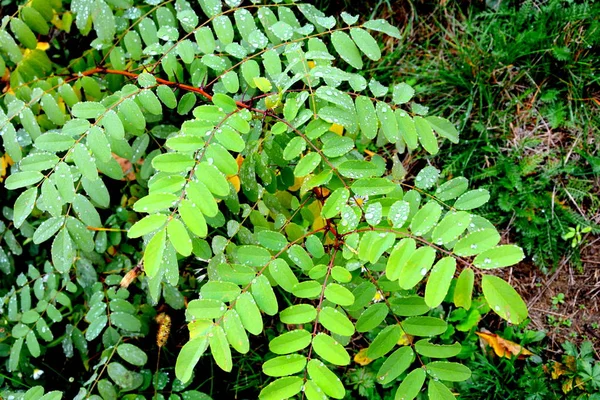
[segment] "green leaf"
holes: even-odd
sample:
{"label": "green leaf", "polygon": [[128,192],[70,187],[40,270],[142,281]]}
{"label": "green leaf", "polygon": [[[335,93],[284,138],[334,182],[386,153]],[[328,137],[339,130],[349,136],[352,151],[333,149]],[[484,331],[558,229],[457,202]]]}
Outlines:
{"label": "green leaf", "polygon": [[276,354],[290,354],[301,350],[307,347],[311,342],[312,337],[310,333],[303,329],[297,329],[285,333],[271,340],[269,344],[269,350]]}
{"label": "green leaf", "polygon": [[498,277],[490,275],[483,275],[481,284],[483,293],[486,300],[494,312],[504,319],[513,324],[519,324],[527,318],[528,312],[527,307],[523,300],[512,286],[505,281]]}
{"label": "green leaf", "polygon": [[155,115],[162,115],[162,108],[161,104],[159,100],[156,96],[151,90],[145,89],[140,92],[137,96],[141,104],[148,113]]}
{"label": "green leaf", "polygon": [[351,336],[354,332],[354,324],[347,318],[345,314],[331,307],[325,306],[319,314],[319,322],[327,329],[333,333],[338,335],[345,336]]}
{"label": "green leaf", "polygon": [[24,340],[23,338],[18,338],[20,339],[15,340],[11,347],[10,352],[8,363],[8,371],[14,372],[18,370],[19,361],[20,359],[20,355],[22,347]]}
{"label": "green leaf", "polygon": [[14,206],[13,215],[13,223],[16,228],[20,228],[30,214],[33,210],[37,196],[37,187],[32,187],[21,193],[15,202]]}
{"label": "green leaf", "polygon": [[197,299],[189,302],[186,312],[186,318],[189,320],[197,319],[201,320],[210,319],[217,319],[221,317],[225,314],[226,308],[225,304],[221,301],[212,299]]}
{"label": "green leaf", "polygon": [[440,136],[449,139],[453,143],[459,143],[459,134],[455,127],[453,126],[451,122],[444,118],[439,117],[435,116],[429,116],[425,118],[425,119],[435,131]]}
{"label": "green leaf", "polygon": [[446,182],[440,186],[436,190],[435,195],[439,200],[444,201],[450,200],[458,197],[465,192],[468,188],[468,180],[463,177],[456,177]]}
{"label": "green leaf", "polygon": [[395,395],[395,400],[412,400],[418,396],[425,381],[426,373],[424,369],[420,368],[416,368],[407,375],[402,382],[398,388]]}
{"label": "green leaf", "polygon": [[203,299],[207,299],[218,300],[222,302],[229,302],[235,300],[239,295],[241,291],[238,285],[230,282],[225,282],[214,280],[212,280],[205,283],[200,290],[201,296]]}
{"label": "green leaf", "polygon": [[373,20],[366,21],[362,26],[368,29],[384,33],[392,37],[398,39],[402,39],[398,28],[392,25],[385,20],[381,19],[377,19]]}
{"label": "green leaf", "polygon": [[350,195],[348,189],[344,188],[338,188],[330,194],[325,202],[321,211],[322,217],[329,219],[334,217],[338,215],[341,211],[342,206],[347,203]]}
{"label": "green leaf", "polygon": [[450,345],[438,344],[434,344],[430,343],[429,339],[422,339],[415,343],[415,348],[416,352],[424,356],[432,358],[448,358],[453,357],[457,355],[461,352],[462,347],[460,343],[456,342]]}
{"label": "green leaf", "polygon": [[20,172],[14,173],[7,177],[4,185],[6,189],[10,190],[14,190],[34,184],[38,182],[44,178],[44,176],[41,172],[35,171],[24,171]]}
{"label": "green leaf", "polygon": [[308,323],[314,321],[317,315],[316,309],[312,305],[308,304],[299,304],[288,307],[280,312],[279,317],[282,323],[289,324],[301,324]]}
{"label": "green leaf", "polygon": [[431,154],[434,155],[438,153],[439,149],[437,140],[430,125],[427,120],[420,116],[415,116],[413,119],[418,137],[421,144],[426,151]]}
{"label": "green leaf", "polygon": [[440,305],[446,296],[450,287],[456,268],[456,262],[454,258],[448,256],[439,260],[433,267],[427,282],[425,290],[425,302],[429,307],[434,308]]}
{"label": "green leaf", "polygon": [[108,323],[108,319],[106,315],[102,315],[92,320],[90,324],[87,328],[85,334],[85,338],[87,341],[91,341],[98,337]]}
{"label": "green leaf", "polygon": [[17,38],[23,45],[25,47],[31,49],[35,49],[37,45],[37,41],[35,35],[28,26],[24,22],[17,18],[10,18],[10,27],[13,32]]}
{"label": "green leaf", "polygon": [[299,160],[294,170],[294,176],[299,177],[303,177],[313,172],[316,167],[320,164],[322,159],[320,155],[316,152],[309,152],[303,157]]}
{"label": "green leaf", "polygon": [[436,244],[441,245],[445,245],[457,239],[467,228],[471,220],[471,216],[468,212],[459,211],[457,212],[449,212],[440,222],[432,232],[432,241]]}
{"label": "green leaf", "polygon": [[36,336],[34,332],[31,329],[26,336],[26,344],[29,351],[32,357],[36,358],[40,356],[41,352],[40,346]]}
{"label": "green leaf", "polygon": [[229,344],[225,333],[222,327],[214,324],[209,335],[209,343],[211,352],[214,359],[218,366],[226,372],[230,372],[233,366]]}
{"label": "green leaf", "polygon": [[356,332],[367,332],[372,330],[379,326],[383,322],[387,316],[389,312],[388,307],[383,303],[375,303],[370,306],[364,311],[360,315],[356,322]]}
{"label": "green leaf", "polygon": [[288,245],[288,241],[284,235],[278,232],[266,230],[257,233],[256,235],[259,243],[266,248],[273,251],[280,251],[284,249]]}
{"label": "green leaf", "polygon": [[364,96],[358,96],[355,101],[355,106],[357,113],[358,121],[361,131],[367,139],[371,139],[375,138],[377,134],[379,122],[376,112],[375,108],[372,102],[368,97]]}
{"label": "green leaf", "polygon": [[197,166],[195,175],[199,182],[203,182],[212,194],[223,197],[228,195],[230,191],[230,187],[224,175],[218,170],[216,166],[212,165],[207,162],[202,162]]}
{"label": "green leaf", "polygon": [[261,275],[254,279],[251,288],[252,294],[258,306],[262,311],[271,316],[277,314],[278,306],[277,299],[268,279],[263,275]]}
{"label": "green leaf", "polygon": [[471,306],[472,299],[472,295],[474,284],[474,271],[470,268],[465,268],[460,274],[458,278],[455,286],[453,300],[454,304],[458,307],[462,307],[467,310],[469,310]]}
{"label": "green leaf", "polygon": [[319,98],[325,100],[351,112],[355,111],[354,110],[354,104],[351,98],[348,94],[337,89],[333,87],[327,86],[321,86],[315,91],[315,95]]}
{"label": "green leaf", "polygon": [[281,259],[277,259],[272,261],[269,265],[269,271],[272,277],[279,286],[288,292],[291,292],[298,283],[298,279],[285,260]]}
{"label": "green leaf", "polygon": [[76,253],[74,244],[66,228],[62,228],[54,238],[51,249],[51,256],[52,262],[57,271],[61,273],[64,273],[68,271],[73,263]]}
{"label": "green leaf", "polygon": [[433,379],[429,381],[428,386],[428,390],[427,392],[430,400],[451,400],[455,399],[455,396],[446,385]]}
{"label": "green leaf", "polygon": [[414,97],[415,91],[411,86],[403,82],[398,84],[393,87],[393,92],[392,99],[394,103],[398,105],[407,103]]}
{"label": "green leaf", "polygon": [[238,298],[235,304],[235,309],[238,313],[245,329],[252,334],[257,335],[261,333],[263,329],[263,323],[261,314],[255,301],[249,292],[243,292]]}
{"label": "green leaf", "polygon": [[350,356],[344,347],[330,336],[323,333],[319,333],[314,337],[312,342],[314,351],[324,360],[332,364],[341,366],[350,364]]}
{"label": "green leaf", "polygon": [[72,115],[77,118],[89,119],[93,119],[97,118],[102,115],[106,111],[106,107],[101,103],[88,101],[83,101],[85,102],[80,102],[74,105],[71,110]]}
{"label": "green leaf", "polygon": [[304,380],[296,376],[291,377],[286,377],[280,378],[272,382],[260,391],[259,398],[261,400],[281,400],[291,398],[301,391],[304,384]]}
{"label": "green leaf", "polygon": [[147,245],[143,255],[144,265],[144,270],[147,276],[150,278],[154,277],[159,271],[161,266],[164,252],[166,245],[166,229],[162,228],[151,238]]}
{"label": "green leaf", "polygon": [[391,252],[386,265],[386,276],[390,281],[394,281],[398,279],[402,270],[416,249],[416,241],[411,238],[404,238],[398,242],[398,243]]}
{"label": "green leaf", "polygon": [[373,264],[392,246],[396,239],[395,234],[393,233],[384,233],[373,231],[364,233],[359,246],[359,258],[362,260],[366,260]]}
{"label": "green leaf", "polygon": [[481,253],[473,260],[473,264],[477,267],[483,269],[491,269],[500,268],[513,265],[518,263],[525,257],[523,251],[520,247],[513,245],[501,245],[486,250]]}
{"label": "green leaf", "polygon": [[349,306],[353,304],[355,299],[353,294],[346,288],[336,283],[329,283],[326,287],[324,291],[324,295],[326,299],[336,304],[343,306]]}
{"label": "green leaf", "polygon": [[164,214],[152,214],[146,216],[140,220],[135,223],[129,230],[127,234],[128,238],[137,238],[147,234],[152,233],[162,227],[167,221],[168,217]]}
{"label": "green leaf", "polygon": [[488,191],[484,189],[475,189],[477,190],[472,190],[465,193],[458,198],[454,204],[454,207],[459,210],[471,210],[479,207],[486,203],[489,199],[490,195]]}
{"label": "green leaf", "polygon": [[238,166],[235,159],[233,157],[224,147],[216,143],[212,143],[206,148],[205,152],[205,156],[207,160],[212,160],[212,162],[223,174],[228,175],[234,175],[238,173]]}
{"label": "green leaf", "polygon": [[140,320],[136,317],[128,313],[120,312],[114,312],[110,314],[110,320],[113,325],[121,329],[132,332],[139,332],[142,326]]}
{"label": "green leaf", "polygon": [[435,249],[427,246],[419,248],[413,252],[407,262],[400,270],[398,280],[400,287],[407,290],[412,288],[424,278],[431,267],[435,259],[436,253]]}
{"label": "green leaf", "polygon": [[430,201],[423,206],[414,216],[411,223],[410,228],[412,232],[416,235],[421,236],[427,234],[431,229],[435,227],[442,213],[442,209],[440,205],[435,201]]}
{"label": "green leaf", "polygon": [[143,377],[140,373],[134,372],[129,370],[119,363],[115,362],[110,362],[112,363],[108,364],[107,371],[110,378],[122,389],[126,391],[135,389],[142,385],[144,381]]}
{"label": "green leaf", "polygon": [[263,267],[271,261],[271,255],[268,251],[261,247],[252,245],[245,245],[243,246],[238,246],[235,250],[235,257],[237,262],[244,265],[252,267]]}
{"label": "green leaf", "polygon": [[[225,125],[217,129],[215,134],[215,138],[227,149],[231,151],[237,152],[241,152],[245,149],[246,143],[239,133],[235,131],[232,127]],[[236,169],[232,174],[237,173],[237,164]]]}
{"label": "green leaf", "polygon": [[41,150],[49,151],[54,153],[67,150],[72,147],[75,142],[73,138],[64,134],[52,132],[47,132],[35,139],[35,147]]}
{"label": "green leaf", "polygon": [[240,353],[244,354],[249,351],[249,341],[239,315],[235,310],[231,309],[226,312],[223,318],[223,325],[228,341],[233,348]]}
{"label": "green leaf", "polygon": [[424,316],[415,316],[408,318],[402,322],[402,327],[407,334],[415,336],[423,336],[427,337],[439,335],[445,332],[447,327],[447,323],[439,318]]}
{"label": "green leaf", "polygon": [[278,377],[292,375],[304,370],[307,361],[305,356],[297,354],[293,354],[291,355],[275,357],[265,362],[262,367],[263,373],[269,376]]}
{"label": "green leaf", "polygon": [[374,61],[378,61],[381,57],[381,53],[378,42],[365,30],[360,28],[351,28],[350,31],[351,38],[352,38],[360,50],[370,59]]}
{"label": "green leaf", "polygon": [[201,336],[190,340],[183,346],[178,355],[175,367],[175,373],[177,378],[183,383],[190,381],[195,367],[203,353],[205,352],[208,347],[208,338],[205,336]]}
{"label": "green leaf", "polygon": [[391,181],[387,179],[383,178],[363,178],[357,180],[352,184],[351,188],[354,193],[360,196],[368,196],[385,195],[390,193],[396,189],[397,185]]}
{"label": "green leaf", "polygon": [[[340,157],[351,151],[354,147],[354,141],[350,137],[333,135],[323,136],[322,140],[324,143],[322,150],[325,156],[331,158]],[[327,140],[323,139],[327,137]]]}
{"label": "green leaf", "polygon": [[64,217],[53,217],[40,224],[36,230],[33,235],[33,241],[35,244],[39,244],[49,239],[63,226],[64,222]]}
{"label": "green leaf", "polygon": [[319,296],[321,292],[322,288],[321,284],[319,282],[312,280],[304,281],[297,284],[293,288],[292,292],[296,297],[303,298],[315,298]]}
{"label": "green leaf", "polygon": [[387,103],[381,102],[377,102],[376,109],[377,115],[381,124],[381,128],[384,134],[388,141],[392,143],[396,143],[400,138],[400,134],[398,126],[397,120],[391,108]]}
{"label": "green leaf", "polygon": [[459,363],[454,362],[442,361],[435,361],[427,364],[426,367],[428,373],[435,379],[446,381],[458,382],[468,380],[471,376],[471,372],[469,368]]}
{"label": "green leaf", "polygon": [[345,61],[353,67],[357,69],[362,69],[363,63],[361,56],[356,46],[348,34],[340,31],[335,31],[331,36],[331,41],[336,51],[344,61]]}
{"label": "green leaf", "polygon": [[179,197],[174,194],[170,193],[153,193],[139,199],[133,206],[133,210],[137,212],[153,213],[162,210],[166,210],[175,206],[179,198]]}
{"label": "green leaf", "polygon": [[157,171],[161,171],[171,173],[177,173],[189,171],[195,165],[195,161],[189,155],[176,153],[165,153],[152,158],[152,165]]}
{"label": "green leaf", "polygon": [[81,143],[77,143],[73,149],[73,160],[78,169],[82,174],[84,176],[90,180],[94,181],[98,178],[98,174],[96,165],[95,160],[91,155],[87,148]]}
{"label": "green leaf", "polygon": [[199,181],[190,181],[188,184],[186,193],[189,200],[202,211],[202,213],[208,217],[215,217],[219,211],[218,206],[216,200],[209,190],[205,184]]}
{"label": "green leaf", "polygon": [[291,139],[286,146],[283,153],[283,158],[286,160],[290,160],[294,159],[300,155],[306,148],[306,143],[303,138],[298,136]]}
{"label": "green leaf", "polygon": [[208,233],[208,228],[203,214],[199,208],[194,205],[190,200],[185,199],[179,204],[178,211],[179,215],[189,230],[194,234],[199,237],[206,237]]}
{"label": "green leaf", "polygon": [[191,255],[192,249],[192,242],[186,229],[183,223],[178,219],[174,218],[170,220],[167,226],[167,232],[169,240],[177,252],[183,256],[187,256]]}
{"label": "green leaf", "polygon": [[383,329],[377,336],[373,341],[368,348],[367,353],[367,357],[371,359],[376,359],[382,357],[394,348],[401,337],[403,333],[400,325],[390,325]]}
{"label": "green leaf", "polygon": [[377,373],[377,382],[384,385],[393,381],[405,371],[411,365],[414,360],[414,352],[410,346],[405,346],[398,349],[391,354],[380,367]]}
{"label": "green leaf", "polygon": [[146,126],[146,121],[144,117],[142,112],[136,102],[130,98],[126,98],[128,99],[123,100],[119,106],[119,111],[122,115],[125,120],[133,127],[138,130],[143,131]]}
{"label": "green leaf", "polygon": [[476,255],[492,248],[500,242],[501,237],[495,228],[490,228],[486,229],[483,229],[471,232],[457,242],[452,250],[459,256],[466,257]]}
{"label": "green leaf", "polygon": [[138,347],[132,344],[126,343],[117,346],[117,352],[122,359],[133,365],[138,366],[143,366],[147,363],[148,358],[145,352]]}
{"label": "green leaf", "polygon": [[308,374],[313,381],[320,387],[327,396],[338,399],[344,398],[345,394],[345,390],[343,385],[339,378],[320,361],[313,359],[308,362],[307,367]]}
{"label": "green leaf", "polygon": [[[53,123],[59,126],[63,125],[65,121],[65,116],[63,112],[60,108],[55,98],[49,93],[45,93],[41,99],[41,105],[47,116]],[[37,138],[40,139],[47,134],[45,134]]]}
{"label": "green leaf", "polygon": [[271,91],[272,87],[272,85],[270,81],[266,78],[262,77],[254,77],[252,82],[255,87],[259,88],[263,93],[267,93]]}

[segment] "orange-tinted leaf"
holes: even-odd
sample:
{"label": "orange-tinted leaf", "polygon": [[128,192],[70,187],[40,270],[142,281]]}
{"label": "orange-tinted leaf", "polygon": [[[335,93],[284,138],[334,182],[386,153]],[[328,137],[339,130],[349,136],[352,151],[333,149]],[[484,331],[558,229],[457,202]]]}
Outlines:
{"label": "orange-tinted leaf", "polygon": [[504,339],[498,335],[487,332],[474,332],[479,336],[483,342],[492,347],[496,355],[500,357],[511,358],[512,356],[516,356],[520,359],[522,359],[533,354],[533,353],[514,342]]}
{"label": "orange-tinted leaf", "polygon": [[354,357],[354,362],[362,366],[364,366],[370,364],[373,360],[367,357],[367,352],[368,348],[362,348]]}

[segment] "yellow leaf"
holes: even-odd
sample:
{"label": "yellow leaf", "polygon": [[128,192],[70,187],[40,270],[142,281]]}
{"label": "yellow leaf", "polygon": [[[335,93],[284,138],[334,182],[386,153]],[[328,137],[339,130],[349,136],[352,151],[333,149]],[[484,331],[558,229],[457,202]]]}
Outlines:
{"label": "yellow leaf", "polygon": [[492,347],[496,355],[500,357],[511,358],[516,355],[519,359],[522,359],[533,354],[533,353],[514,342],[504,339],[498,335],[487,332],[474,332],[479,336],[483,342]]}
{"label": "yellow leaf", "polygon": [[402,332],[402,333],[399,340],[398,339],[397,345],[404,346],[406,346],[412,344],[413,340],[413,336],[406,334],[403,329]]}
{"label": "yellow leaf", "polygon": [[570,392],[573,388],[573,378],[569,379],[562,384],[562,390],[565,394]]}
{"label": "yellow leaf", "polygon": [[39,50],[45,51],[49,49],[49,43],[45,42],[38,42],[36,48]]}
{"label": "yellow leaf", "polygon": [[3,182],[8,172],[8,167],[12,165],[13,165],[13,161],[8,154],[4,154],[0,159],[0,182]]}
{"label": "yellow leaf", "polygon": [[238,172],[244,160],[244,158],[241,154],[237,154],[239,155],[236,158],[236,162],[238,166]]}
{"label": "yellow leaf", "polygon": [[306,178],[307,177],[302,177],[300,178],[296,177],[293,185],[288,188],[289,191],[296,191],[300,189],[302,185]]}
{"label": "yellow leaf", "polygon": [[370,364],[373,360],[368,358],[366,354],[368,349],[364,348],[359,351],[354,357],[354,362],[362,366],[364,366]]}
{"label": "yellow leaf", "polygon": [[264,93],[270,92],[272,88],[272,84],[271,83],[267,78],[261,77],[254,77],[253,80],[254,84]]}
{"label": "yellow leaf", "polygon": [[555,380],[557,379],[566,372],[564,368],[564,365],[558,362],[554,362],[552,368],[551,375],[553,380]]}
{"label": "yellow leaf", "polygon": [[227,180],[232,183],[232,184],[238,194],[241,188],[241,183],[240,178],[236,175],[232,175],[227,177]]}
{"label": "yellow leaf", "polygon": [[329,131],[333,132],[340,136],[344,135],[343,134],[344,129],[343,126],[336,123],[335,123],[330,126]]}

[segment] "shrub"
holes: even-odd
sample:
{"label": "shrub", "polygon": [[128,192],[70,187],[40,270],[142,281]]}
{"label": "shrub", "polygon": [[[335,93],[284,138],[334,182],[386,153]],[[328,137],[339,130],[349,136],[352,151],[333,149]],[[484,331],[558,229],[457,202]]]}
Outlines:
{"label": "shrub", "polygon": [[[486,189],[468,189],[468,180],[458,177],[442,183],[439,170],[429,166],[408,178],[396,155],[421,150],[436,156],[440,138],[458,142],[458,132],[447,119],[427,115],[427,107],[411,100],[415,92],[406,82],[389,87],[360,73],[368,59],[375,63],[381,58],[380,34],[399,39],[399,30],[383,20],[358,21],[358,17],[342,13],[341,26],[309,4],[240,5],[238,1],[199,0],[200,8],[185,1],[75,0],[71,3],[32,1],[4,20],[0,36],[2,71],[6,62],[10,75],[0,114],[0,127],[10,173],[6,178],[3,238],[7,246],[0,255],[4,283],[2,309],[6,326],[0,350],[7,367],[5,395],[16,395],[24,375],[36,377],[35,360],[49,359],[60,343],[64,357],[72,359],[77,351],[81,360],[69,389],[75,398],[136,398],[146,392],[169,390],[187,398],[203,398],[200,392],[185,389],[206,352],[224,372],[234,369],[232,350],[247,355],[253,342],[269,328],[268,352],[261,347],[262,372],[273,379],[260,389],[260,399],[281,399],[300,394],[310,399],[346,396],[340,376],[351,362],[352,340],[359,339],[369,343],[360,357],[381,362],[376,381],[396,391],[396,398],[415,398],[425,384],[429,399],[452,399],[453,382],[467,380],[472,373],[465,365],[449,360],[461,351],[446,323],[448,303],[470,310],[474,281],[480,282],[486,305],[510,323],[519,324],[527,317],[526,305],[508,283],[486,271],[515,264],[524,257],[520,247],[503,244],[493,224],[472,212],[490,198]],[[150,370],[148,360],[152,346],[141,340],[158,326],[157,349],[163,348],[171,319],[163,303],[175,310],[184,309],[190,336],[178,353],[172,385],[164,372]],[[23,398],[41,398],[44,390],[36,385]],[[60,390],[43,397],[61,398]]]}

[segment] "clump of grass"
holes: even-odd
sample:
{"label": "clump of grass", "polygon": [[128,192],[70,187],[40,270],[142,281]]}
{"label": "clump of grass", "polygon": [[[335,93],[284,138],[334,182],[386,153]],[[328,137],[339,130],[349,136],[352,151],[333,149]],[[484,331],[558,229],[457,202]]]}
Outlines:
{"label": "clump of grass", "polygon": [[372,68],[381,80],[405,81],[415,86],[421,99],[429,105],[433,112],[440,113],[458,123],[464,140],[453,146],[450,157],[437,161],[448,175],[464,174],[479,185],[485,185],[492,192],[493,200],[487,208],[488,218],[504,225],[542,270],[554,266],[570,247],[560,236],[576,225],[593,227],[592,233],[599,233],[600,211],[597,180],[600,175],[597,132],[592,129],[600,123],[600,61],[597,56],[600,49],[600,4],[589,0],[578,2],[563,0],[533,1],[492,1],[473,3],[451,0],[444,2],[413,2],[415,13],[409,19],[405,31],[406,38],[388,59]]}

